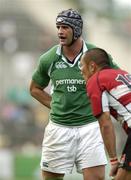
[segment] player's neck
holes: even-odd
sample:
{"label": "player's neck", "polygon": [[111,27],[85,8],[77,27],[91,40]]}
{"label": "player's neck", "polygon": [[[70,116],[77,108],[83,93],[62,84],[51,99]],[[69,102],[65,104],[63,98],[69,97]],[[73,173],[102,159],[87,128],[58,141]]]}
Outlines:
{"label": "player's neck", "polygon": [[74,59],[80,52],[82,48],[83,44],[83,40],[80,38],[78,39],[70,46],[63,46],[63,53],[65,56],[66,57],[70,60],[74,60]]}

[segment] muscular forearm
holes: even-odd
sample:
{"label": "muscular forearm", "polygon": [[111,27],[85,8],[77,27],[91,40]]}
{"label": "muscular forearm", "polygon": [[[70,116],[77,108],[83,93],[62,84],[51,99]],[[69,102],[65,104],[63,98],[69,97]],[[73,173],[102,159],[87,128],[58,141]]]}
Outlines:
{"label": "muscular forearm", "polygon": [[110,158],[112,158],[116,157],[116,139],[115,134],[114,127],[111,120],[109,116],[106,116],[104,115],[100,117],[99,121],[101,132],[105,146],[107,151]]}
{"label": "muscular forearm", "polygon": [[105,127],[107,126],[101,128],[101,132],[104,142],[106,148],[110,158],[116,157],[116,143],[115,136],[114,132],[113,127],[107,127],[109,126]]}
{"label": "muscular forearm", "polygon": [[119,164],[116,153],[116,140],[114,128],[113,124],[111,120],[109,112],[103,112],[99,118],[99,121],[101,132],[105,146],[109,156],[110,160],[111,167],[109,175],[111,176],[115,176],[117,172]]}

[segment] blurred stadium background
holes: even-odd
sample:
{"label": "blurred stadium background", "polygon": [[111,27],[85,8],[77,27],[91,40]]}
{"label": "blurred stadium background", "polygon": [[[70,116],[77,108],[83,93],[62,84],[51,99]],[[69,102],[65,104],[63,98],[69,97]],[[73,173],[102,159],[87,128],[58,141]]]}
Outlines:
{"label": "blurred stadium background", "polygon": [[[44,128],[48,121],[48,116],[49,110],[41,105],[33,99],[31,97],[29,93],[29,85],[34,67],[36,66],[39,55],[41,54],[57,42],[55,23],[56,14],[60,11],[69,8],[74,8],[80,11],[84,18],[84,30],[83,35],[86,40],[107,50],[113,57],[116,63],[131,73],[131,4],[130,0],[48,0],[0,0],[0,81],[1,85],[0,90],[0,180],[41,180],[39,164],[41,149],[41,144],[44,132]],[[125,141],[125,136],[118,126],[116,128],[117,135],[122,134],[121,138],[117,138],[117,144],[119,155],[120,153]],[[73,174],[65,176],[65,180],[81,180],[82,176],[78,174],[74,170]]]}

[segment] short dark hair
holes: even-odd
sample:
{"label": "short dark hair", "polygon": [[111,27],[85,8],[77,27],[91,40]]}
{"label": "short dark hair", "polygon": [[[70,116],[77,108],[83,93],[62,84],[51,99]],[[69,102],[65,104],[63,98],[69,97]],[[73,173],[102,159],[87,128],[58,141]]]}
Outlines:
{"label": "short dark hair", "polygon": [[89,50],[85,53],[84,57],[85,56],[86,59],[87,57],[89,61],[90,58],[90,61],[94,61],[97,65],[101,67],[105,67],[110,66],[109,56],[107,52],[104,50],[100,48],[94,48]]}

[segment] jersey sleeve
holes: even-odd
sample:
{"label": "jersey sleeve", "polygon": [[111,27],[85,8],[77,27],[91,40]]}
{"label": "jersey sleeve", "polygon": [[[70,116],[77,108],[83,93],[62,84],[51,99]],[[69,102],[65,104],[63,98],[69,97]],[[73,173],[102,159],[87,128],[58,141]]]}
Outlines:
{"label": "jersey sleeve", "polygon": [[42,56],[39,58],[39,62],[37,67],[32,76],[32,80],[34,81],[39,85],[44,88],[45,87],[49,84],[50,78],[48,74],[48,70],[46,66],[46,61],[44,61],[44,56]]}
{"label": "jersey sleeve", "polygon": [[97,81],[97,77],[95,76],[93,77],[91,77],[88,82],[87,85],[87,89],[88,95],[90,99],[92,109],[93,113],[94,116],[97,117],[103,113],[101,112],[105,112],[109,111],[108,98],[105,90],[104,92],[100,87]]}

